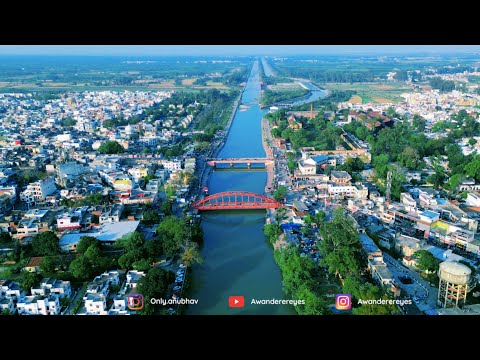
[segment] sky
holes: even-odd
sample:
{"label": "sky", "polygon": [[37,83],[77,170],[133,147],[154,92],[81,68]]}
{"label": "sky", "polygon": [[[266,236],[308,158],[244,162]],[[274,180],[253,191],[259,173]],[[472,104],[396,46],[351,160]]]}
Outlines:
{"label": "sky", "polygon": [[480,54],[480,46],[476,45],[0,45],[0,55],[100,55],[123,56],[179,56],[183,55],[206,56],[214,56],[223,55],[228,56],[251,55],[323,55],[365,54],[380,55],[395,55],[420,53],[424,54],[455,53],[475,53]]}

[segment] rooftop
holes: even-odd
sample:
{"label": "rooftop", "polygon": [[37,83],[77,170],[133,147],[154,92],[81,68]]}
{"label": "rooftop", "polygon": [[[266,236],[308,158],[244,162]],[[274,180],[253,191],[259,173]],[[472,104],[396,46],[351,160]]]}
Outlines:
{"label": "rooftop", "polygon": [[119,239],[126,234],[134,232],[137,228],[140,222],[141,221],[124,221],[122,222],[110,223],[106,223],[102,225],[98,231],[90,233],[71,233],[63,235],[59,243],[60,246],[66,246],[78,243],[82,236],[89,236],[96,237],[100,241],[115,241]]}

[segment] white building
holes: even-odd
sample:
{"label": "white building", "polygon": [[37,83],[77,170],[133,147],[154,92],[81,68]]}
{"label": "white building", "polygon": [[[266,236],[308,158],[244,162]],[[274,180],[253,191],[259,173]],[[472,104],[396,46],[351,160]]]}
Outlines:
{"label": "white building", "polygon": [[21,200],[30,204],[34,204],[35,202],[39,202],[44,201],[47,196],[53,194],[56,190],[56,188],[53,177],[47,177],[43,179],[29,184],[26,190],[21,193],[20,198]]}
{"label": "white building", "polygon": [[138,282],[141,278],[145,276],[145,272],[141,271],[131,270],[130,272],[129,270],[126,276],[126,287],[132,288],[136,288]]}
{"label": "white building", "polygon": [[58,315],[60,312],[60,305],[58,296],[54,295],[48,296],[37,296],[33,295],[23,297],[17,304],[17,311],[19,315]]}
{"label": "white building", "polygon": [[34,295],[47,296],[45,295],[53,294],[57,295],[62,298],[65,297],[70,297],[72,293],[72,290],[70,281],[64,281],[51,278],[44,278],[39,285],[31,288],[31,294]]}
{"label": "white building", "polygon": [[469,205],[477,207],[480,207],[480,196],[477,194],[469,192],[466,199]]}
{"label": "white building", "polygon": [[84,297],[85,303],[85,307],[87,316],[88,315],[105,315],[107,314],[106,305],[106,298],[103,294],[89,293]]}
{"label": "white building", "polygon": [[181,169],[181,162],[179,161],[165,161],[161,164],[163,164],[164,168],[172,172],[176,171]]}

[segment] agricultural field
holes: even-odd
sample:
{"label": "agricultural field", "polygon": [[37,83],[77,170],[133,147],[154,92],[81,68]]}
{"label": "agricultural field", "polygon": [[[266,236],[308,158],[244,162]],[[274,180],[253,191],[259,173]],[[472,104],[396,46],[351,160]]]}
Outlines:
{"label": "agricultural field", "polygon": [[325,83],[321,85],[330,90],[353,90],[358,93],[350,98],[350,102],[355,103],[397,103],[403,101],[403,97],[399,96],[403,93],[412,91],[413,87],[408,85],[397,83],[356,83],[352,84],[348,83]]}

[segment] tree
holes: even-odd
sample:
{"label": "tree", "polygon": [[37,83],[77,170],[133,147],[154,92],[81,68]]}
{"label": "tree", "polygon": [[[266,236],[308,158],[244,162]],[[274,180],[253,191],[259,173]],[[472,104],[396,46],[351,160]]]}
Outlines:
{"label": "tree", "polygon": [[40,233],[35,236],[32,241],[32,247],[33,253],[37,256],[51,256],[60,254],[61,250],[59,244],[59,240],[57,236],[51,230],[46,232]]}
{"label": "tree", "polygon": [[176,191],[176,187],[172,184],[169,184],[165,185],[165,192],[167,196],[167,198],[170,198],[174,196]]}
{"label": "tree", "polygon": [[466,165],[464,169],[467,175],[467,176],[477,179],[475,180],[480,180],[480,155],[475,155],[474,160],[470,162]]}
{"label": "tree", "polygon": [[148,210],[144,212],[143,217],[143,222],[146,224],[152,225],[153,224],[158,224],[160,221],[160,217],[158,213],[154,210]]}
{"label": "tree", "polygon": [[269,240],[270,243],[275,243],[278,239],[282,232],[281,226],[277,224],[265,224],[263,230],[265,235]]}
{"label": "tree", "polygon": [[69,266],[69,270],[73,276],[77,279],[84,280],[91,278],[93,275],[93,269],[91,264],[87,258],[83,256],[81,256],[73,260]]}
{"label": "tree", "polygon": [[477,144],[477,140],[474,138],[470,138],[468,142],[470,146],[475,146],[473,145]]}
{"label": "tree", "polygon": [[102,143],[98,150],[101,154],[116,154],[123,153],[125,149],[118,142],[114,141],[108,141],[103,143]]}
{"label": "tree", "polygon": [[417,268],[418,268],[423,271],[434,272],[438,270],[440,261],[434,257],[431,253],[425,250],[419,250],[414,253],[414,258],[418,259],[417,260]]}
{"label": "tree", "polygon": [[200,264],[204,261],[203,260],[202,256],[201,256],[198,244],[194,243],[190,243],[186,248],[183,253],[182,252],[181,259],[182,263],[189,267],[195,264]]}
{"label": "tree", "polygon": [[287,188],[284,186],[280,186],[275,190],[274,195],[274,199],[278,201],[280,201],[286,198],[287,192]]}
{"label": "tree", "polygon": [[185,222],[180,219],[174,216],[167,216],[159,225],[157,228],[157,233],[160,240],[162,244],[163,252],[168,256],[174,256],[178,251],[188,240],[188,235]]}
{"label": "tree", "polygon": [[9,233],[2,230],[0,230],[0,244],[8,244],[12,242],[12,239]]}
{"label": "tree", "polygon": [[150,304],[150,298],[166,298],[166,292],[170,284],[174,281],[175,277],[174,273],[170,271],[163,269],[155,268],[151,268],[144,277],[140,278],[137,285],[137,292],[142,294],[145,298],[145,306],[141,313],[146,314],[151,314],[154,312],[154,308]]}
{"label": "tree", "polygon": [[40,269],[42,274],[47,276],[54,273],[56,269],[57,263],[56,258],[52,256],[47,256],[45,257],[44,257],[40,265]]}
{"label": "tree", "polygon": [[448,182],[448,187],[451,191],[455,191],[460,184],[462,179],[462,177],[460,174],[456,174],[452,176],[451,176]]}
{"label": "tree", "polygon": [[319,228],[322,239],[318,245],[320,253],[323,259],[320,261],[327,267],[329,272],[343,278],[351,274],[355,274],[360,273],[362,267],[361,246],[358,234],[353,227],[351,223],[345,216],[343,212],[343,208],[337,208],[331,222],[325,223]]}
{"label": "tree", "polygon": [[92,245],[96,246],[100,249],[100,242],[97,238],[90,236],[82,236],[77,246],[76,251],[77,253],[84,254],[88,248]]}
{"label": "tree", "polygon": [[305,301],[305,303],[297,305],[295,308],[298,314],[303,315],[324,315],[329,312],[326,301],[315,293],[309,288],[306,286],[301,286],[297,291],[294,297],[296,299]]}
{"label": "tree", "polygon": [[151,267],[151,262],[147,259],[141,259],[136,261],[132,264],[132,265],[135,270],[142,271],[148,271]]}
{"label": "tree", "polygon": [[166,216],[172,215],[173,214],[172,207],[172,203],[169,201],[164,201],[161,206],[161,210],[165,215]]}
{"label": "tree", "polygon": [[41,275],[36,273],[26,272],[24,272],[21,277],[19,283],[22,289],[26,291],[30,291],[30,290],[35,284],[39,283],[41,279]]}

